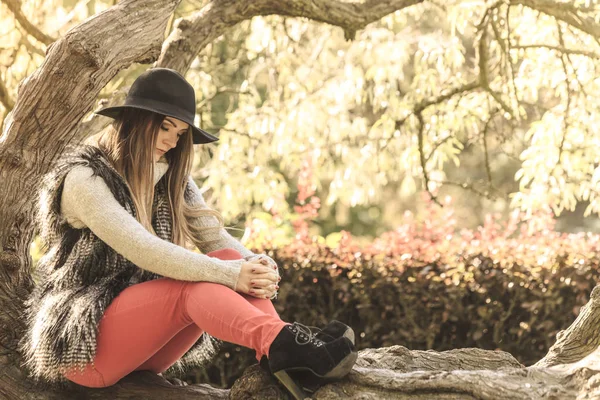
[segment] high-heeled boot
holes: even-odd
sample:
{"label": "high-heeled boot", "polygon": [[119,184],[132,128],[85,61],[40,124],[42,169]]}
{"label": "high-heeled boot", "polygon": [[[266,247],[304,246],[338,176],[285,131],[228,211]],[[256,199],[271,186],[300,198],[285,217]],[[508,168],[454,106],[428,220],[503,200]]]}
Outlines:
{"label": "high-heeled boot", "polygon": [[289,372],[303,372],[311,374],[320,379],[326,381],[340,379],[349,373],[357,359],[357,354],[351,341],[346,337],[340,337],[327,342],[316,338],[316,334],[307,327],[299,323],[295,322],[285,326],[274,340],[269,348],[268,363],[272,373],[290,392],[297,399],[303,399],[307,396],[297,382],[290,376]]}
{"label": "high-heeled boot", "polygon": [[[349,326],[337,320],[331,320],[325,327],[321,328],[310,326],[311,331],[316,332],[316,337],[324,342],[328,342],[340,337],[347,337],[355,346],[355,334],[353,329]],[[309,393],[313,393],[321,387],[326,381],[321,379],[310,372],[298,371],[290,371],[288,373],[295,382],[305,391]],[[265,371],[271,375],[271,371],[269,365],[268,358],[263,355],[259,362],[259,366]]]}
{"label": "high-heeled boot", "polygon": [[[345,337],[349,339],[354,347],[355,343],[355,334],[353,329],[349,326],[337,320],[331,320],[323,329],[313,326],[308,326],[312,332],[316,332],[316,338],[325,342],[329,342],[340,337]],[[267,372],[271,373],[267,357],[263,355],[259,363],[260,367],[264,369]]]}
{"label": "high-heeled boot", "polygon": [[331,320],[325,327],[321,329],[317,327],[311,326],[307,326],[312,330],[310,331],[316,332],[316,337],[321,340],[328,342],[337,338],[342,337],[346,337],[351,341],[353,346],[355,345],[355,334],[353,329],[349,326],[341,322],[336,320]]}

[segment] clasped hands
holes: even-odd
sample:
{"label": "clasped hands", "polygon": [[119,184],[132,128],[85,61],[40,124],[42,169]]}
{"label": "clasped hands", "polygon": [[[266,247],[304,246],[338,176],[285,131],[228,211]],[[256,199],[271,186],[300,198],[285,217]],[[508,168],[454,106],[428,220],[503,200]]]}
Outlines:
{"label": "clasped hands", "polygon": [[259,298],[273,298],[276,294],[279,288],[278,284],[281,279],[279,275],[277,265],[272,262],[268,258],[258,255],[251,258],[242,264],[240,273],[236,287],[236,291],[250,295]]}

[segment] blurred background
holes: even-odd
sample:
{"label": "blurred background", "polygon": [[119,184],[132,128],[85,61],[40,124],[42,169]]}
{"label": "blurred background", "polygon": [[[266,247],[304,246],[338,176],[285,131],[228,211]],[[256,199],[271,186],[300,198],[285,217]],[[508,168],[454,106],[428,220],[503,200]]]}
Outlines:
{"label": "blurred background", "polygon": [[[324,236],[342,229],[370,239],[398,225],[405,210],[422,213],[418,192],[424,189],[423,163],[427,171],[429,188],[441,198],[449,194],[455,203],[459,227],[478,227],[488,212],[506,215],[514,206],[530,211],[549,204],[559,221],[557,228],[562,231],[597,231],[598,140],[599,51],[597,39],[567,24],[524,7],[499,7],[490,13],[486,57],[490,90],[465,90],[447,99],[438,99],[445,93],[480,79],[477,26],[488,9],[485,1],[449,1],[441,3],[426,2],[392,14],[358,32],[354,40],[345,40],[343,30],[313,21],[276,16],[252,18],[227,32],[200,53],[186,76],[197,90],[199,123],[221,139],[215,146],[197,146],[196,178],[202,183],[213,206],[222,212],[229,224],[242,229],[245,221],[257,219],[266,225],[279,224],[271,215],[290,220],[297,193],[296,182],[303,162],[309,163],[321,207],[314,221],[314,233]],[[111,1],[23,1],[21,10],[33,27],[23,27],[6,5],[0,2],[0,122],[15,103],[18,84],[43,62],[46,46],[29,32],[34,28],[53,38],[64,36],[71,27],[113,5]],[[130,84],[148,65],[136,65],[118,74],[102,93],[107,97]],[[200,1],[182,1],[174,18],[184,17],[203,7]],[[422,130],[414,113],[415,105],[425,101],[436,101],[422,111]]]}
{"label": "blurred background", "polygon": [[[389,15],[361,30],[350,41],[342,29],[306,19],[276,16],[256,17],[236,26],[207,46],[197,57],[185,77],[196,87],[198,124],[221,139],[214,144],[196,146],[194,174],[210,205],[222,213],[231,233],[253,249],[283,249],[307,238],[330,248],[340,248],[349,238],[364,250],[394,231],[412,244],[417,236],[437,245],[457,232],[462,232],[452,251],[471,241],[477,232],[491,232],[507,240],[524,233],[515,226],[525,226],[529,238],[538,233],[538,247],[552,248],[541,257],[538,248],[521,249],[533,266],[548,265],[550,269],[596,264],[596,235],[599,230],[600,130],[600,41],[590,30],[527,7],[496,1],[427,1]],[[113,5],[114,1],[23,0],[20,16],[0,1],[0,123],[4,120],[16,102],[19,83],[43,63],[48,43],[67,34],[70,28]],[[103,90],[99,102],[128,87],[148,65],[134,65],[120,72]],[[568,304],[569,316],[544,330],[540,352],[544,352],[554,336],[578,311],[590,286],[583,283],[576,301]],[[464,344],[496,348],[503,334],[496,332],[493,342],[485,342],[485,331],[475,328]],[[565,2],[565,13],[577,8],[583,16],[598,15],[598,4],[590,1]],[[205,2],[184,0],[173,17],[182,19],[201,9]],[[592,243],[584,250],[573,250],[580,258],[564,258],[562,241]],[[484,296],[482,309],[474,308],[474,315],[496,321],[499,315],[487,313],[485,305],[496,301]],[[531,331],[531,321],[514,320],[515,336]],[[408,334],[382,337],[372,345],[405,341]],[[420,268],[442,258],[424,256]],[[533,319],[536,303],[523,299]],[[429,348],[439,343],[432,339],[415,346]],[[453,252],[443,264],[444,269],[457,260]],[[402,245],[393,253],[401,257],[409,253]],[[507,251],[506,243],[493,242],[496,247]],[[31,252],[35,260],[39,255],[35,242]],[[532,362],[537,352],[520,359]],[[519,273],[541,279],[532,271]],[[285,254],[274,253],[285,265]],[[590,274],[580,279],[592,285]],[[444,235],[424,235],[442,230]],[[514,263],[529,265],[523,258]],[[448,285],[461,286],[450,279]]]}

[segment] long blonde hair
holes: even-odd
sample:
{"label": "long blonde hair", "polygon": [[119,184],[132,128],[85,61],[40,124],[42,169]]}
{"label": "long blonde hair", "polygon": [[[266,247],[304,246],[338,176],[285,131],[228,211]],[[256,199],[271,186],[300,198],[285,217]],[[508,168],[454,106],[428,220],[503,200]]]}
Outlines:
{"label": "long blonde hair", "polygon": [[[156,235],[151,223],[154,192],[154,156],[158,134],[165,116],[151,111],[127,107],[109,127],[87,143],[94,143],[106,153],[117,172],[124,178],[129,186],[137,213],[137,220],[150,232]],[[184,199],[184,192],[193,164],[193,142],[191,125],[179,139],[176,147],[165,153],[169,166],[166,173],[167,191],[171,211],[172,231],[172,243],[189,248],[189,240],[196,245],[209,242],[201,240],[202,233],[208,230],[219,230],[224,226],[221,214],[215,210],[189,205]],[[193,217],[213,216],[217,218],[218,225],[207,227],[201,227],[191,222]]]}

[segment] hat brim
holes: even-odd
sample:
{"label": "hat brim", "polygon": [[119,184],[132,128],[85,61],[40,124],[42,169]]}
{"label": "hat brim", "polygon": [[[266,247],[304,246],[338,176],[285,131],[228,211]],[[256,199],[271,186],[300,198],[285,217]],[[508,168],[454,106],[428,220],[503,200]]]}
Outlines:
{"label": "hat brim", "polygon": [[214,136],[207,132],[194,125],[193,121],[189,121],[188,119],[183,119],[179,116],[169,114],[163,112],[159,112],[154,109],[150,107],[138,106],[114,106],[110,107],[106,107],[94,112],[94,113],[115,119],[118,118],[123,109],[128,108],[133,108],[142,109],[155,112],[166,116],[170,116],[181,120],[187,123],[192,127],[193,139],[193,144],[204,144],[214,142],[219,140],[219,138]]}

